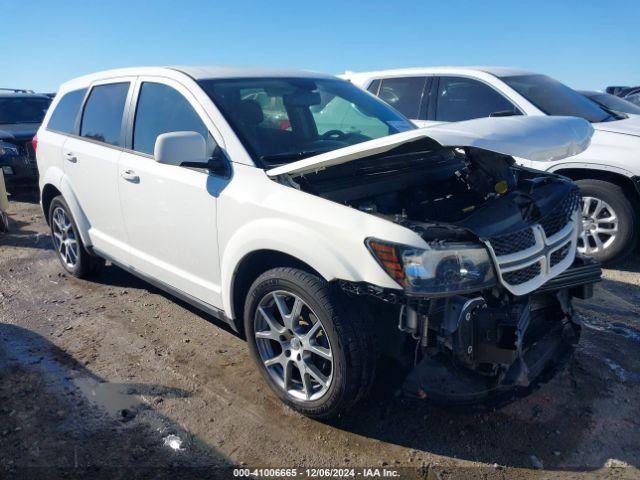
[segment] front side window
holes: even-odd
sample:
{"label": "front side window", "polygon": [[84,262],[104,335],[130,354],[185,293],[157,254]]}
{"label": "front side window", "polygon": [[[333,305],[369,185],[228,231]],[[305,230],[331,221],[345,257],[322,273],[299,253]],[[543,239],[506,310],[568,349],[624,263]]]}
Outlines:
{"label": "front side window", "polygon": [[172,87],[162,84],[150,82],[144,82],[141,86],[135,118],[133,134],[133,150],[153,156],[156,139],[159,135],[170,132],[185,131],[194,131],[201,134],[206,140],[210,138],[208,130],[199,116],[185,97]]}
{"label": "front side window", "polygon": [[382,79],[378,94],[379,97],[404,115],[411,119],[417,119],[418,117],[422,100],[426,79],[425,77],[401,77],[395,78]]}
{"label": "front side window", "polygon": [[97,86],[92,89],[84,109],[81,125],[80,134],[81,136],[116,146],[121,146],[121,130],[126,100],[130,84],[127,82],[102,85]]}
{"label": "front side window", "polygon": [[495,116],[521,114],[512,103],[491,87],[479,81],[463,77],[440,77],[436,106],[435,121],[453,122]]}
{"label": "front side window", "polygon": [[41,123],[51,102],[49,98],[36,97],[32,98],[20,96],[0,97],[0,124],[9,124],[32,123],[37,124]]}
{"label": "front side window", "polygon": [[547,76],[534,74],[536,75],[521,75],[500,77],[503,81],[544,113],[553,116],[575,116],[594,123],[617,119],[590,100],[571,88]]}
{"label": "front side window", "polygon": [[56,131],[69,134],[74,133],[77,117],[87,89],[81,89],[66,93],[57,104],[49,120],[47,128]]}
{"label": "front side window", "polygon": [[200,84],[222,113],[257,164],[264,168],[280,165],[369,140],[416,128],[404,117],[371,95],[348,82],[336,79],[290,78],[243,78],[231,79],[201,80]]}

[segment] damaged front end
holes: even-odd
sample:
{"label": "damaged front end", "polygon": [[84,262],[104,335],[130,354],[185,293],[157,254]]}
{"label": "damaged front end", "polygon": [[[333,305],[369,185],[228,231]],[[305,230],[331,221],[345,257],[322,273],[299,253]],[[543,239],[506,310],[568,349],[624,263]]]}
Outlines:
{"label": "damaged front end", "polygon": [[[410,396],[446,403],[468,404],[494,399],[516,388],[529,387],[546,372],[552,372],[569,358],[580,337],[580,325],[573,313],[571,302],[572,297],[589,298],[592,282],[598,281],[601,272],[597,263],[584,259],[577,259],[573,267],[549,290],[536,291],[529,295],[516,297],[498,287],[473,295],[459,295],[437,299],[407,297],[399,315],[399,328],[413,336],[417,343],[417,360],[403,384],[403,391]],[[573,270],[582,270],[582,277],[576,286]]]}
{"label": "damaged front end", "polygon": [[[597,262],[575,255],[581,226],[581,200],[579,190],[568,178],[516,166],[513,157],[526,150],[533,156],[571,155],[587,147],[590,131],[583,125],[567,120],[575,129],[552,129],[553,123],[540,123],[559,138],[556,143],[546,140],[540,129],[522,130],[527,123],[508,122],[504,128],[472,137],[467,135],[471,123],[448,126],[428,138],[425,134],[436,129],[425,129],[409,141],[398,142],[387,148],[370,148],[367,154],[352,153],[348,161],[339,155],[274,172],[285,175],[289,185],[404,226],[419,235],[427,246],[420,248],[394,243],[381,238],[366,238],[366,246],[380,265],[403,289],[388,291],[372,285],[341,282],[342,289],[370,306],[381,350],[403,360],[410,370],[401,390],[411,396],[446,403],[468,404],[488,400],[519,388],[526,388],[569,357],[580,336],[580,324],[573,313],[572,298],[590,298],[593,284],[601,279],[601,271]],[[395,334],[388,327],[391,314],[398,319]],[[477,121],[474,125],[491,129],[498,123]],[[445,146],[461,139],[470,140],[462,146]],[[487,138],[493,139],[496,147],[491,149]]]}
{"label": "damaged front end", "polygon": [[384,216],[415,231],[427,242],[428,248],[419,249],[370,238],[365,243],[383,269],[404,288],[398,300],[398,328],[413,338],[412,354],[413,368],[404,382],[403,391],[410,396],[448,403],[473,403],[490,399],[519,387],[528,387],[542,375],[568,358],[579,338],[580,326],[573,313],[571,299],[591,297],[593,283],[600,280],[600,267],[596,262],[576,256],[576,244],[580,226],[580,196],[577,187],[567,178],[516,167],[512,159],[490,152],[467,148],[438,153],[459,164],[450,175],[430,185],[360,200],[354,205],[370,213]]}

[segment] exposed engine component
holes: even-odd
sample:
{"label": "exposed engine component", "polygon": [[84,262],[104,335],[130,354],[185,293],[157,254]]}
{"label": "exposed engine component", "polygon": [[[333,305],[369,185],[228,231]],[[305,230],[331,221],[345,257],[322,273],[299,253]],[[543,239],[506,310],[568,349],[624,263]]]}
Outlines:
{"label": "exposed engine component", "polygon": [[411,395],[456,403],[474,402],[511,387],[529,385],[552,360],[560,360],[564,352],[570,351],[579,335],[579,326],[573,319],[568,298],[589,296],[591,284],[599,279],[599,266],[574,260],[579,222],[579,192],[573,183],[565,178],[516,166],[511,157],[474,148],[441,148],[433,150],[380,156],[376,161],[354,161],[327,171],[307,175],[300,180],[300,188],[412,229],[426,241],[427,247],[419,248],[368,238],[365,243],[382,268],[403,287],[403,294],[391,298],[387,292],[376,292],[362,285],[343,282],[343,289],[350,294],[382,299],[389,307],[397,309],[399,331],[405,332],[413,368],[402,389]]}

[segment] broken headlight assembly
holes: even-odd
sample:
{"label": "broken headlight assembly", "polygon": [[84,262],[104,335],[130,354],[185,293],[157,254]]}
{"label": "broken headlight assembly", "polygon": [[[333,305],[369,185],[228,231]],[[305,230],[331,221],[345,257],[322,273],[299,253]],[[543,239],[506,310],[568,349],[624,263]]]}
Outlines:
{"label": "broken headlight assembly", "polygon": [[497,282],[492,262],[487,249],[482,245],[471,243],[447,243],[430,245],[426,250],[369,238],[365,243],[374,257],[386,272],[404,288],[408,295],[421,295],[442,296],[476,291],[495,286]]}

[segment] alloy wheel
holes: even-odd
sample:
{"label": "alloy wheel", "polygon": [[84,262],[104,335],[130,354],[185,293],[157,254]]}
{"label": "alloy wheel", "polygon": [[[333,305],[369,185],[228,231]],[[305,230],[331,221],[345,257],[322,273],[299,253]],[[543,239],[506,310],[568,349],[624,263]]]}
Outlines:
{"label": "alloy wheel", "polygon": [[582,253],[589,255],[600,253],[611,245],[615,240],[618,233],[618,217],[612,207],[604,200],[593,197],[583,197],[582,220],[582,231],[578,240],[578,250]]}
{"label": "alloy wheel", "polygon": [[299,401],[312,401],[321,398],[328,390],[332,382],[333,370],[333,355],[330,343],[323,325],[319,318],[301,298],[290,292],[280,290],[269,293],[262,298],[255,313],[254,332],[258,353],[269,375],[278,386],[289,395]]}
{"label": "alloy wheel", "polygon": [[74,269],[78,263],[79,253],[79,245],[73,227],[72,223],[68,215],[64,209],[60,207],[56,207],[52,214],[52,229],[54,245],[61,260],[70,269]]}

